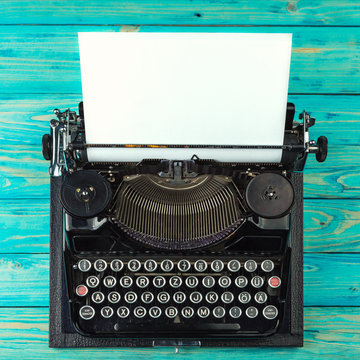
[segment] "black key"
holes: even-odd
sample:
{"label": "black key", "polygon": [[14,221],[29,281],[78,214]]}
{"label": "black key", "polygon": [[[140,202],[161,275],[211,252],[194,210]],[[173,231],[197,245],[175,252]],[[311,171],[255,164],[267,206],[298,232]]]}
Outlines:
{"label": "black key", "polygon": [[112,276],[106,276],[103,281],[103,284],[108,288],[113,288],[116,284],[116,278]]}
{"label": "black key", "polygon": [[218,306],[213,309],[213,316],[217,318],[221,318],[225,316],[225,309],[223,307],[219,306]]}
{"label": "black key", "polygon": [[154,299],[154,295],[150,292],[144,292],[143,294],[142,292],[141,298],[142,302],[146,304],[147,304],[151,303]]}
{"label": "black key", "polygon": [[272,305],[267,305],[263,310],[263,316],[267,319],[271,320],[276,318],[278,314],[278,311],[276,307]]}
{"label": "black key", "polygon": [[210,315],[210,311],[208,307],[203,306],[201,307],[197,310],[197,315],[202,318],[206,318]]}
{"label": "black key", "polygon": [[103,302],[105,298],[105,296],[102,292],[96,291],[98,292],[94,292],[91,297],[93,302],[99,304]]}
{"label": "black key", "polygon": [[128,265],[128,269],[133,272],[136,272],[140,270],[141,266],[141,264],[139,260],[135,259],[131,259],[130,261],[129,259]]}
{"label": "black key", "polygon": [[240,262],[238,260],[234,259],[229,261],[227,266],[228,270],[232,272],[236,272],[240,270],[241,266]]}
{"label": "black key", "polygon": [[176,292],[173,296],[173,299],[177,304],[181,304],[182,303],[186,300],[186,296],[184,292],[178,291],[180,292]]}
{"label": "black key", "polygon": [[169,280],[169,282],[170,286],[174,288],[178,288],[180,287],[182,283],[182,279],[178,276],[172,276]]}
{"label": "black key", "polygon": [[157,268],[157,264],[155,260],[149,259],[145,261],[144,266],[145,270],[148,272],[152,272],[156,270]]}
{"label": "black key", "polygon": [[249,303],[251,299],[251,295],[247,292],[241,292],[238,297],[239,301],[244,304]]}
{"label": "black key", "polygon": [[99,259],[95,261],[94,266],[95,270],[99,272],[101,272],[105,270],[106,270],[107,266],[107,265],[106,261],[102,259]]}
{"label": "black key", "polygon": [[267,300],[267,294],[265,292],[259,291],[261,292],[256,293],[254,297],[255,301],[260,304],[262,304],[266,302]]}
{"label": "black key", "polygon": [[257,263],[253,260],[247,260],[244,265],[245,270],[249,272],[254,272],[257,268]]}
{"label": "black key", "polygon": [[236,319],[240,317],[242,313],[242,311],[239,307],[235,306],[233,307],[229,310],[229,314],[232,318]]}
{"label": "black key", "polygon": [[247,278],[244,276],[238,276],[235,280],[235,285],[240,288],[243,288],[247,286],[248,282]]}
{"label": "black key", "polygon": [[126,306],[122,306],[118,308],[117,313],[120,318],[125,318],[129,316],[130,312],[129,308],[126,307]]}
{"label": "black key", "polygon": [[97,287],[99,285],[99,281],[98,277],[92,275],[87,278],[86,283],[88,287],[93,288]]}
{"label": "black key", "polygon": [[120,301],[121,297],[119,293],[115,291],[108,293],[108,298],[109,302],[114,303],[118,303]]}
{"label": "black key", "polygon": [[143,318],[146,314],[146,310],[145,308],[141,306],[137,306],[134,310],[134,315],[138,318]]}
{"label": "black key", "polygon": [[160,308],[156,306],[149,308],[149,313],[150,317],[155,318],[161,317],[160,316],[162,312]]}
{"label": "black key", "polygon": [[79,270],[83,271],[81,272],[86,272],[90,270],[91,266],[91,265],[90,261],[86,259],[83,259],[79,261],[77,265],[78,265]]}
{"label": "black key", "polygon": [[112,308],[108,306],[106,306],[101,309],[101,315],[105,318],[110,318],[113,314],[114,312]]}
{"label": "black key", "polygon": [[111,261],[110,267],[114,272],[118,272],[122,270],[124,266],[124,265],[122,261],[118,259],[115,259]]}
{"label": "black key", "polygon": [[192,292],[189,297],[191,302],[195,304],[197,304],[201,302],[202,298],[202,294],[199,292]]}
{"label": "black key", "polygon": [[252,306],[251,306],[246,309],[246,313],[247,317],[252,318],[253,318],[257,317],[258,313],[258,311],[256,307]]}
{"label": "black key", "polygon": [[190,270],[191,266],[190,262],[188,260],[184,259],[183,259],[179,261],[177,266],[179,270],[180,271],[182,272],[186,272]]}
{"label": "black key", "polygon": [[273,261],[269,260],[264,260],[261,264],[261,269],[265,272],[270,272],[274,269],[274,265]]}
{"label": "black key", "polygon": [[205,260],[200,259],[195,262],[194,267],[197,272],[204,272],[207,268],[207,264]]}
{"label": "black key", "polygon": [[85,320],[89,320],[93,318],[95,314],[95,312],[94,308],[88,305],[84,305],[86,306],[81,307],[79,311],[79,314],[81,318]]}
{"label": "black key", "polygon": [[162,261],[160,266],[161,268],[164,272],[168,272],[172,271],[172,270],[174,266],[173,262],[171,260],[167,259]]}

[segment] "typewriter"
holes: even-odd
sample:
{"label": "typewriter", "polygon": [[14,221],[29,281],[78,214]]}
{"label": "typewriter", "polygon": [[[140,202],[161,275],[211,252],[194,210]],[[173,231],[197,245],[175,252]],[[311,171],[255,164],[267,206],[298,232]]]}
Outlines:
{"label": "typewriter", "polygon": [[231,346],[302,346],[302,173],[308,153],[315,153],[317,161],[323,162],[327,155],[327,139],[322,135],[316,142],[309,140],[309,129],[316,121],[304,110],[294,122],[295,106],[288,102],[283,146],[238,146],[242,148],[280,148],[283,152],[281,163],[222,163],[193,156],[190,160],[174,159],[152,159],[139,162],[89,162],[86,155],[89,147],[118,146],[97,144],[87,145],[83,106],[80,102],[78,112],[55,110],[56,118],[50,121],[51,134],[44,134],[42,144],[44,158],[50,161],[51,191],[50,330],[50,346],[154,346],[158,345]]}

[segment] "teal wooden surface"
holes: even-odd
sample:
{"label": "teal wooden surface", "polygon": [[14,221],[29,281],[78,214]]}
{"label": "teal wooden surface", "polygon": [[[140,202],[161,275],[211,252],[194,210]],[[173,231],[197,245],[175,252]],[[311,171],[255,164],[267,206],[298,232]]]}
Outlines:
{"label": "teal wooden surface", "polygon": [[[239,0],[117,1],[113,0],[45,1],[32,2],[16,0],[1,1],[0,21],[0,285],[0,359],[68,359],[169,358],[173,356],[183,359],[250,359],[270,356],[279,359],[360,359],[360,353],[360,58],[360,1],[310,0]],[[46,162],[41,158],[40,137],[47,131],[53,108],[76,108],[81,98],[81,88],[77,36],[77,31],[146,31],[293,32],[293,46],[289,93],[289,101],[295,102],[297,110],[307,109],[317,118],[317,124],[312,130],[312,138],[327,134],[330,142],[329,157],[325,163],[319,165],[312,157],[307,162],[304,187],[304,246],[305,346],[301,349],[182,349],[175,355],[173,348],[147,349],[108,349],[56,350],[47,348],[48,326],[49,216],[49,181]]]}
{"label": "teal wooden surface", "polygon": [[360,25],[360,5],[355,1],[321,0],[317,1],[307,0],[298,1],[278,0],[259,0],[255,1],[247,0],[179,0],[175,1],[167,0],[156,1],[146,0],[118,1],[110,0],[104,1],[100,0],[92,1],[82,0],[74,2],[70,1],[64,1],[60,4],[56,1],[42,1],[35,5],[27,1],[15,0],[3,0],[2,5],[2,24],[101,24],[105,25],[114,24],[184,24],[201,25],[205,24],[218,25],[244,24],[251,25]]}

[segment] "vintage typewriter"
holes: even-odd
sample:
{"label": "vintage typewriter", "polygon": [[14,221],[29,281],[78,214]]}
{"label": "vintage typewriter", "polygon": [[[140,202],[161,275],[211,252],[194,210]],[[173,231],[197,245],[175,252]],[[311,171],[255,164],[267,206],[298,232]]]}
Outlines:
{"label": "vintage typewriter", "polygon": [[57,118],[50,122],[51,134],[44,135],[42,146],[45,159],[50,160],[51,194],[50,346],[150,346],[163,345],[242,346],[247,345],[302,346],[302,170],[309,153],[315,153],[319,162],[325,161],[327,153],[327,139],[323,135],[316,141],[309,141],[309,129],[316,121],[305,111],[300,114],[300,121],[294,121],[295,106],[288,102],[283,146],[239,146],[239,148],[281,148],[283,153],[281,163],[222,163],[193,156],[191,160],[173,159],[145,159],[139,163],[103,162],[89,162],[86,155],[89,147],[118,146],[97,144],[87,145],[83,108],[80,102],[79,112],[54,110]]}

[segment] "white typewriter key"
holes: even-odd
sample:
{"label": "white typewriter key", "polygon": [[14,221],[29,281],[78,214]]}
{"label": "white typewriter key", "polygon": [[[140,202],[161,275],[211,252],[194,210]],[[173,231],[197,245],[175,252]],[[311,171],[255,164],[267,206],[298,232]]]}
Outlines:
{"label": "white typewriter key", "polygon": [[161,304],[165,304],[165,303],[169,302],[170,298],[170,297],[169,293],[165,292],[160,292],[157,296],[158,303],[159,301]]}
{"label": "white typewriter key", "polygon": [[142,292],[141,298],[142,302],[146,304],[147,304],[151,303],[154,299],[154,295],[150,292],[144,292],[143,294]]}
{"label": "white typewriter key", "polygon": [[184,272],[186,272],[190,270],[191,266],[191,265],[189,261],[185,259],[183,259],[178,262],[177,266],[179,270],[179,271]]}
{"label": "white typewriter key", "polygon": [[83,259],[79,261],[77,265],[79,270],[83,272],[85,272],[89,271],[91,267],[91,263],[90,261],[86,259]]}
{"label": "white typewriter key", "polygon": [[247,292],[241,292],[238,297],[238,299],[241,303],[246,304],[246,303],[250,302],[251,298],[251,295]]}
{"label": "white typewriter key", "polygon": [[244,265],[245,270],[249,272],[254,272],[257,268],[257,263],[253,260],[247,260]]}
{"label": "white typewriter key", "polygon": [[131,286],[133,282],[132,278],[128,276],[123,276],[120,280],[119,282],[120,284],[123,288],[127,288],[131,287]]}
{"label": "white typewriter key", "polygon": [[106,261],[102,259],[99,259],[95,261],[94,266],[95,270],[99,272],[103,272],[105,269],[106,271],[107,265]]}
{"label": "white typewriter key", "polygon": [[162,261],[160,266],[163,271],[165,272],[169,272],[173,270],[174,265],[172,261],[168,259]]}
{"label": "white typewriter key", "polygon": [[232,318],[236,319],[240,317],[242,313],[242,311],[239,307],[235,306],[231,308],[230,307],[229,314]]}
{"label": "white typewriter key", "polygon": [[108,298],[109,302],[114,303],[118,303],[120,301],[121,297],[119,293],[115,291],[108,293]]}
{"label": "white typewriter key", "polygon": [[204,272],[207,268],[207,264],[205,260],[199,259],[201,260],[197,260],[194,264],[194,267],[197,272]]}
{"label": "white typewriter key", "polygon": [[254,276],[251,280],[251,285],[256,288],[258,288],[262,287],[264,283],[264,279],[262,277],[258,276]]}
{"label": "white typewriter key", "polygon": [[113,314],[114,312],[112,308],[108,306],[106,306],[101,309],[101,315],[105,318],[110,318]]}
{"label": "white typewriter key", "polygon": [[223,303],[227,304],[231,303],[234,299],[234,295],[230,292],[226,291],[228,292],[224,292],[221,296],[221,299]]}
{"label": "white typewriter key", "polygon": [[123,262],[122,261],[118,259],[113,259],[115,260],[112,260],[110,264],[110,268],[115,272],[118,272],[122,270],[124,266]]}
{"label": "white typewriter key", "polygon": [[106,276],[103,280],[103,284],[108,288],[113,288],[116,284],[116,278],[112,276]]}
{"label": "white typewriter key", "polygon": [[195,304],[197,304],[201,302],[202,300],[202,294],[199,292],[192,292],[189,297],[190,301]]}
{"label": "white typewriter key", "polygon": [[261,269],[265,272],[270,272],[274,269],[274,265],[273,261],[269,260],[264,260],[261,264]]}
{"label": "white typewriter key", "polygon": [[270,287],[274,288],[278,288],[281,284],[281,280],[280,278],[276,276],[271,276],[273,277],[269,278],[268,283]]}
{"label": "white typewriter key", "polygon": [[244,276],[238,276],[235,280],[235,285],[240,288],[242,288],[246,287],[248,283],[248,279]]}
{"label": "white typewriter key", "polygon": [[98,277],[94,276],[90,276],[86,279],[86,283],[88,287],[93,288],[97,287],[99,285],[99,281]]}
{"label": "white typewriter key", "polygon": [[135,259],[131,259],[130,261],[129,259],[128,265],[128,269],[133,272],[136,272],[140,270],[141,266],[141,264],[139,260]]}
{"label": "white typewriter key", "polygon": [[221,318],[225,316],[225,309],[223,307],[219,306],[218,306],[213,309],[213,316],[217,318]]}
{"label": "white typewriter key", "polygon": [[174,302],[178,304],[179,304],[183,303],[186,299],[186,296],[184,292],[179,291],[175,293],[174,292],[173,298]]}
{"label": "white typewriter key", "polygon": [[218,298],[218,294],[214,292],[209,292],[205,295],[205,299],[208,303],[213,304],[217,302]]}
{"label": "white typewriter key", "polygon": [[148,272],[152,272],[156,270],[157,269],[157,265],[156,261],[152,259],[149,259],[145,261],[144,266],[145,270]]}
{"label": "white typewriter key", "polygon": [[206,318],[210,315],[210,311],[208,307],[203,306],[201,307],[197,310],[197,315],[201,318]]}
{"label": "white typewriter key", "polygon": [[153,279],[153,284],[156,288],[160,288],[164,287],[164,286],[166,283],[166,281],[164,277],[162,276],[155,276]]}
{"label": "white typewriter key", "polygon": [[139,288],[146,288],[149,284],[149,279],[145,276],[140,276],[136,279],[136,283]]}
{"label": "white typewriter key", "polygon": [[137,294],[134,292],[131,291],[126,293],[125,292],[124,299],[127,303],[131,304],[135,302],[136,302],[137,298]]}
{"label": "white typewriter key", "polygon": [[211,269],[215,272],[220,272],[222,271],[224,267],[224,263],[220,260],[216,260],[212,261],[211,265]]}
{"label": "white typewriter key", "polygon": [[198,284],[198,279],[194,276],[190,276],[186,278],[185,281],[186,286],[190,288],[195,288]]}
{"label": "white typewriter key", "polygon": [[251,306],[247,308],[245,314],[246,312],[246,316],[250,318],[254,318],[257,317],[258,313],[258,311],[256,307],[252,306]]}
{"label": "white typewriter key", "polygon": [[162,312],[160,308],[156,306],[149,308],[149,313],[150,317],[155,318],[156,318],[160,317]]}
{"label": "white typewriter key", "polygon": [[182,309],[181,313],[184,318],[191,318],[194,314],[194,309],[188,306]]}
{"label": "white typewriter key", "polygon": [[179,288],[182,284],[182,279],[178,276],[173,276],[169,279],[169,283],[172,288]]}
{"label": "white typewriter key", "polygon": [[218,281],[219,286],[223,288],[226,288],[230,286],[231,284],[231,279],[227,276],[221,276]]}
{"label": "white typewriter key", "polygon": [[129,316],[130,312],[129,308],[125,307],[126,306],[122,306],[120,307],[119,307],[117,311],[117,315],[121,318],[125,318]]}
{"label": "white typewriter key", "polygon": [[267,294],[265,292],[259,291],[261,292],[256,293],[254,296],[255,301],[260,304],[262,304],[266,302],[267,300]]}
{"label": "white typewriter key", "polygon": [[141,306],[137,306],[134,310],[134,315],[138,318],[143,318],[146,314],[146,310],[145,308]]}
{"label": "white typewriter key", "polygon": [[202,283],[204,287],[209,288],[213,287],[215,284],[215,279],[211,276],[205,276],[203,279]]}
{"label": "white typewriter key", "polygon": [[178,312],[178,311],[175,307],[171,306],[165,309],[165,315],[169,318],[175,318],[177,316]]}
{"label": "white typewriter key", "polygon": [[95,303],[99,304],[103,302],[105,298],[105,295],[101,292],[94,292],[91,297],[92,301]]}
{"label": "white typewriter key", "polygon": [[230,260],[227,265],[228,270],[232,272],[236,272],[240,270],[241,266],[240,262],[238,260],[234,259],[232,260]]}
{"label": "white typewriter key", "polygon": [[84,285],[78,285],[76,289],[76,294],[81,297],[86,296],[88,292],[88,288]]}
{"label": "white typewriter key", "polygon": [[84,305],[86,306],[81,307],[79,311],[79,314],[81,318],[85,320],[89,320],[93,318],[95,314],[95,312],[94,308],[88,305]]}
{"label": "white typewriter key", "polygon": [[263,310],[263,315],[266,319],[271,320],[276,318],[278,314],[278,311],[276,307],[272,305],[267,305]]}

